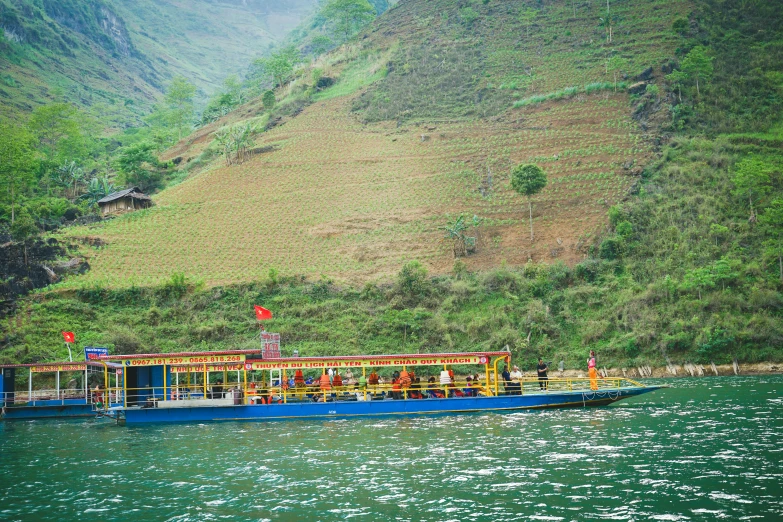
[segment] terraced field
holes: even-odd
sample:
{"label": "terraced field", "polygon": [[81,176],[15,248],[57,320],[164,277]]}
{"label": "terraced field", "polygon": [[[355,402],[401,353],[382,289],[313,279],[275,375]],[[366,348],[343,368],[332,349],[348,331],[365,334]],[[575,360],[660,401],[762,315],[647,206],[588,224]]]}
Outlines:
{"label": "terraced field", "polygon": [[[323,275],[353,282],[383,279],[396,272],[406,260],[419,259],[434,272],[450,271],[454,261],[450,245],[443,240],[442,226],[461,213],[483,217],[482,235],[484,240],[477,253],[465,259],[469,267],[490,267],[505,261],[512,264],[559,259],[572,262],[582,258],[586,235],[604,224],[607,207],[622,198],[634,178],[621,165],[645,161],[650,151],[628,119],[627,95],[602,95],[546,104],[527,111],[512,111],[496,121],[449,122],[398,128],[391,124],[363,125],[348,113],[349,98],[337,98],[313,105],[285,125],[262,135],[258,145],[274,145],[276,151],[259,155],[243,165],[207,171],[158,195],[154,209],[124,216],[93,229],[72,230],[71,235],[100,235],[109,245],[90,253],[92,269],[83,282],[99,282],[112,286],[143,285],[168,279],[173,272],[182,272],[214,285],[264,278],[271,267],[283,274],[303,274],[314,279]],[[509,170],[515,163],[538,162],[550,176],[550,183],[534,201],[535,242],[530,243],[525,201],[509,188]]]}
{"label": "terraced field", "polygon": [[[322,276],[353,283],[389,279],[408,260],[419,259],[434,273],[450,272],[454,263],[451,244],[444,240],[443,226],[461,214],[481,217],[479,250],[464,260],[473,270],[532,261],[575,263],[583,258],[596,233],[605,226],[607,209],[625,196],[652,152],[632,114],[630,95],[610,88],[615,76],[606,63],[611,55],[622,56],[624,65],[618,74],[629,79],[650,66],[660,84],[661,68],[675,53],[678,37],[672,30],[673,21],[687,17],[691,7],[687,0],[615,0],[610,3],[614,36],[608,43],[601,18],[606,16],[605,4],[570,2],[471,2],[470,10],[451,0],[409,0],[388,11],[352,42],[304,67],[293,83],[277,91],[278,106],[306,106],[303,112],[288,110],[281,124],[257,136],[256,147],[274,148],[239,166],[223,167],[219,159],[205,160],[216,129],[248,119],[264,125],[271,117],[256,100],[193,135],[163,156],[198,160],[188,179],[154,197],[158,206],[92,228],[69,230],[70,236],[100,236],[108,245],[98,250],[84,248],[93,270],[65,286],[98,283],[113,286],[157,284],[179,271],[213,285],[264,279],[272,268],[284,275]],[[549,184],[534,200],[535,241],[530,242],[526,202],[509,188],[509,172],[514,165],[527,162],[539,163],[549,176]],[[567,98],[513,109],[514,102],[578,86]],[[308,84],[315,70],[336,80],[334,86],[319,92]],[[584,85],[605,82],[587,95]],[[659,120],[669,117],[664,108],[657,113]]]}

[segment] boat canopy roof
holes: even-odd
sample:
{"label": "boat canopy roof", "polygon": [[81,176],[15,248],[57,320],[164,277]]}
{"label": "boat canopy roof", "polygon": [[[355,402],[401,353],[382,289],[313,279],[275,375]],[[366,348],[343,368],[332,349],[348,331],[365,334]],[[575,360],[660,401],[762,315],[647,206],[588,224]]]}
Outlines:
{"label": "boat canopy roof", "polygon": [[[105,368],[103,363],[92,360],[90,361],[74,361],[51,362],[20,364],[8,364],[0,365],[0,369],[9,368],[29,368],[34,372],[38,373],[72,371],[82,371],[86,370],[88,366],[100,369]],[[121,368],[121,365],[112,363],[105,363],[110,368]]]}
{"label": "boat canopy roof", "polygon": [[245,350],[228,350],[216,351],[194,352],[155,353],[147,354],[106,355],[97,357],[97,360],[112,361],[143,359],[166,358],[179,358],[202,357],[227,356],[236,355],[242,356],[259,354],[263,351],[260,349],[249,349]]}

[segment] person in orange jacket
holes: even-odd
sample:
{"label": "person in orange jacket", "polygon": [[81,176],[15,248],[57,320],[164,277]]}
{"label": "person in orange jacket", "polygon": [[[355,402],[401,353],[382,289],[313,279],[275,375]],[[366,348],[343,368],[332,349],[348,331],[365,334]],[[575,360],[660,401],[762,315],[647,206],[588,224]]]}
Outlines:
{"label": "person in orange jacket", "polygon": [[400,378],[396,378],[392,380],[392,398],[398,401],[401,397],[401,391]]}
{"label": "person in orange jacket", "polygon": [[332,386],[336,388],[339,388],[343,386],[343,383],[342,378],[339,373],[340,372],[336,370],[333,377]]}
{"label": "person in orange jacket", "polygon": [[406,390],[410,387],[411,381],[411,379],[408,372],[407,372],[404,368],[400,374],[399,379],[400,386],[402,390]]}

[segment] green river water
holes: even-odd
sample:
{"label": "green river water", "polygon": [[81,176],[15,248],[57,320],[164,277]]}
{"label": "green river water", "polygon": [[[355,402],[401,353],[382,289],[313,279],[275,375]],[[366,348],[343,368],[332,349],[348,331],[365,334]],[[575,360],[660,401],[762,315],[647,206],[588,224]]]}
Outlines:
{"label": "green river water", "polygon": [[0,422],[0,521],[79,521],[334,520],[385,520],[478,521],[536,520],[557,521],[608,520],[641,521],[783,520],[783,376],[668,379],[671,388],[602,408],[510,413],[299,421],[250,422],[124,427],[96,419]]}

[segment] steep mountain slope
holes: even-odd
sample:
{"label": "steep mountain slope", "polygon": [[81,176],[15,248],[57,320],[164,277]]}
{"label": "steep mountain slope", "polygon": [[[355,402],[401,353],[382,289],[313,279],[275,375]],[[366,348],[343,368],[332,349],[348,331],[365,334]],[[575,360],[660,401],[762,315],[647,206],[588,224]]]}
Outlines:
{"label": "steep mountain slope", "polygon": [[162,93],[169,79],[181,73],[193,82],[205,93],[210,93],[227,75],[242,71],[250,59],[267,46],[282,39],[314,6],[315,0],[163,0],[1,0],[0,8],[0,118],[17,117],[38,105],[53,100],[64,100],[88,107],[107,124],[121,124],[136,121]]}
{"label": "steep mountain slope", "polygon": [[[770,362],[765,368],[779,372],[783,354],[783,129],[780,119],[783,87],[783,4],[776,0],[694,0],[693,12],[679,12],[670,28],[644,36],[673,46],[679,64],[703,45],[715,74],[704,76],[699,91],[692,80],[678,88],[653,70],[659,93],[630,95],[634,117],[591,129],[589,112],[576,130],[580,140],[616,135],[618,125],[669,131],[627,198],[608,209],[608,224],[586,240],[587,258],[573,266],[547,260],[474,272],[455,262],[451,274],[431,277],[416,262],[401,264],[394,280],[360,287],[334,284],[328,273],[312,280],[270,272],[259,281],[207,288],[197,280],[204,275],[208,283],[235,254],[243,259],[239,277],[254,273],[273,249],[244,253],[243,244],[258,244],[254,222],[268,223],[270,209],[298,220],[299,235],[287,230],[292,265],[305,266],[309,257],[326,264],[319,251],[300,240],[314,232],[336,233],[314,223],[335,222],[331,213],[368,201],[394,208],[379,230],[398,213],[420,219],[406,210],[403,193],[417,206],[429,198],[444,207],[436,191],[443,190],[460,205],[479,203],[475,196],[455,190],[467,182],[457,176],[435,184],[440,168],[459,169],[443,159],[455,156],[475,172],[474,191],[486,167],[485,156],[469,164],[478,147],[528,158],[512,138],[531,122],[530,136],[541,122],[577,122],[582,110],[628,110],[627,97],[600,90],[596,98],[559,92],[559,100],[493,113],[494,101],[481,109],[492,116],[482,119],[468,114],[487,94],[440,122],[425,121],[413,111],[376,124],[361,93],[393,92],[381,80],[406,71],[405,64],[388,60],[393,46],[363,54],[361,45],[343,49],[312,65],[328,78],[339,78],[333,89],[312,89],[312,70],[305,68],[294,85],[277,93],[280,102],[271,115],[255,101],[179,144],[165,159],[184,158],[186,182],[161,194],[156,213],[133,214],[96,229],[80,229],[79,234],[111,235],[113,244],[83,249],[106,278],[81,278],[25,298],[14,315],[0,325],[0,362],[29,362],[66,357],[59,331],[74,330],[80,343],[107,346],[116,353],[257,347],[257,327],[251,305],[264,304],[276,312],[270,327],[282,334],[284,351],[298,349],[301,355],[323,355],[510,348],[522,368],[532,370],[539,355],[583,371],[587,349],[597,349],[602,366],[636,376],[644,366],[691,369],[717,364]],[[252,163],[226,169],[208,159],[219,151],[212,140],[217,129],[248,119],[277,125],[258,139],[265,144]],[[145,273],[139,262],[125,263],[116,250],[141,257],[155,274],[165,271],[144,241],[154,244],[154,253],[177,270],[182,259],[196,267],[194,273],[174,275],[158,286],[141,287],[142,277],[123,279],[123,268]],[[663,28],[684,4],[635,2],[622,5],[649,13]],[[351,243],[345,221],[326,247],[337,252]],[[439,61],[418,70],[457,79],[438,52]],[[436,4],[449,20],[468,3],[441,2]],[[191,238],[190,246],[179,239],[170,250],[160,238],[170,231]],[[550,140],[526,137],[528,145],[552,155]],[[415,5],[428,10],[428,1],[396,7],[415,22]],[[342,193],[331,184],[344,173],[353,182]],[[402,151],[414,153],[422,166],[419,178]],[[509,5],[492,1],[470,3],[475,11]],[[514,230],[519,248],[525,248],[525,222]],[[742,185],[753,182],[756,173],[752,210]],[[241,213],[242,234],[225,225]],[[196,227],[226,219],[207,233],[196,234]],[[239,197],[243,184],[231,189],[232,180],[250,186],[256,192]],[[406,188],[424,185],[432,192],[415,196]],[[592,22],[584,33],[601,36],[604,29]],[[569,26],[547,44],[560,46]],[[637,38],[632,49],[645,53],[645,39]],[[384,178],[390,170],[390,190],[372,177]],[[423,27],[445,18],[436,10]],[[513,99],[513,86],[494,93]],[[482,248],[467,261],[481,264]],[[547,170],[562,164],[563,156],[546,164]],[[529,32],[558,25],[539,22]],[[551,195],[546,192],[533,201],[537,207]],[[425,47],[438,40],[411,38]],[[377,108],[389,102],[372,94]],[[194,227],[175,216],[186,212]],[[523,202],[515,198],[515,220]],[[279,203],[299,198],[298,207]],[[451,34],[438,27],[441,42]],[[429,104],[441,99],[433,88]],[[371,44],[380,32],[359,41]],[[528,40],[524,25],[515,33]],[[227,250],[218,258],[214,245]],[[464,158],[448,148],[464,149]],[[506,205],[498,196],[498,213]],[[587,4],[576,2],[578,14]]]}
{"label": "steep mountain slope", "polygon": [[[68,235],[99,235],[109,245],[93,256],[87,282],[99,281],[115,286],[154,284],[168,279],[174,271],[204,279],[209,285],[258,280],[272,268],[286,275],[328,276],[351,281],[386,279],[406,260],[417,258],[438,274],[449,270],[454,262],[450,243],[442,241],[444,226],[462,214],[482,218],[478,253],[465,259],[474,268],[562,259],[571,264],[584,258],[589,237],[606,223],[606,210],[625,196],[650,154],[652,141],[631,117],[630,95],[610,81],[614,71],[607,72],[607,52],[622,55],[628,64],[617,73],[634,75],[651,66],[658,72],[674,53],[676,37],[669,27],[690,8],[686,1],[615,2],[612,7],[617,20],[612,43],[604,45],[604,29],[596,25],[604,12],[592,5],[576,6],[561,1],[533,10],[524,2],[467,2],[410,0],[382,15],[359,40],[302,69],[297,80],[277,94],[283,105],[272,116],[298,114],[257,137],[257,148],[268,151],[240,165],[225,167],[219,158],[184,182],[156,196],[157,207],[88,230],[74,229]],[[509,171],[514,165],[529,162],[540,164],[549,175],[549,185],[534,199],[535,242],[526,237],[527,218],[522,199],[509,188]],[[175,152],[185,158],[208,158],[216,149],[207,147],[220,127],[250,117],[263,124],[268,116],[259,102],[253,102],[236,114],[195,134]],[[312,88],[313,69],[338,81],[324,91]],[[560,99],[537,104],[531,95],[554,93]]]}

